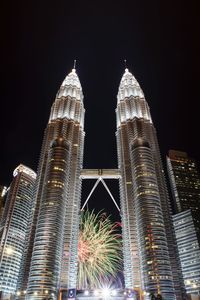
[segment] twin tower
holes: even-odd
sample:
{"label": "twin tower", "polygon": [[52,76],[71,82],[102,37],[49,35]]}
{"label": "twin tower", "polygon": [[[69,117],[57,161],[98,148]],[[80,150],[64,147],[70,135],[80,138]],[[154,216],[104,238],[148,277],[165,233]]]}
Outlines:
{"label": "twin tower", "polygon": [[[150,293],[161,294],[163,298],[169,300],[184,299],[183,294],[181,276],[172,224],[170,207],[156,133],[151,117],[149,108],[141,88],[134,76],[126,69],[121,80],[117,97],[117,107],[116,111],[117,125],[116,129],[120,194],[120,212],[122,220],[123,253],[124,267],[125,288],[138,294],[140,299],[150,299]],[[67,298],[73,298],[76,290],[78,241],[81,193],[81,172],[83,172],[84,124],[84,109],[82,88],[75,69],[63,81],[51,110],[49,121],[45,130],[38,170],[34,200],[35,204],[34,216],[24,265],[19,286],[21,290],[26,289],[26,299],[47,299],[49,294],[51,299],[57,299],[67,293]]]}

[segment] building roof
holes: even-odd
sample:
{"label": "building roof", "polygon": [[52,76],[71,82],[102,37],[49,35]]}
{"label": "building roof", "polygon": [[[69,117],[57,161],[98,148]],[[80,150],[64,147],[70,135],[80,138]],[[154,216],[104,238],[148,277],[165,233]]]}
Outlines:
{"label": "building roof", "polygon": [[71,72],[67,75],[62,83],[57,95],[57,99],[58,98],[69,96],[76,99],[81,101],[83,100],[83,96],[81,84],[78,76],[76,72],[76,69],[73,68]]}
{"label": "building roof", "polygon": [[117,97],[118,101],[120,101],[127,97],[133,96],[136,97],[144,98],[144,94],[138,82],[131,72],[126,68],[121,80],[120,83]]}

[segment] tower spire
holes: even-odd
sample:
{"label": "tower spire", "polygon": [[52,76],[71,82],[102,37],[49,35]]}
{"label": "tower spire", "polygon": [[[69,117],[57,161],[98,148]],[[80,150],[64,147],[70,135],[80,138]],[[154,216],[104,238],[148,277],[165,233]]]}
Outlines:
{"label": "tower spire", "polygon": [[73,70],[76,70],[76,58],[74,61]]}
{"label": "tower spire", "polygon": [[125,71],[127,68],[127,60],[125,58],[124,61]]}

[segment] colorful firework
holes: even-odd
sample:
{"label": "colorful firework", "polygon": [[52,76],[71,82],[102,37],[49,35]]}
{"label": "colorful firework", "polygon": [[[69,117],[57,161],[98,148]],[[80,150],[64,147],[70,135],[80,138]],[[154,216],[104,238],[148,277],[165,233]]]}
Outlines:
{"label": "colorful firework", "polygon": [[121,236],[119,233],[119,224],[112,222],[109,217],[106,216],[106,214],[101,212],[97,214],[94,213],[94,211],[90,212],[87,210],[82,213],[81,219],[79,240],[78,249],[78,289],[93,289],[98,288],[115,278],[117,274],[121,269],[122,256],[121,243]]}

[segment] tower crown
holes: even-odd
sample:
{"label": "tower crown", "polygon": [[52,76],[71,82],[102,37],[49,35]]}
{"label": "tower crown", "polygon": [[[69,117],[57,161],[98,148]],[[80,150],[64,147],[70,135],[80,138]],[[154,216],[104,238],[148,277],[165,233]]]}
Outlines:
{"label": "tower crown", "polygon": [[120,124],[129,120],[133,120],[135,118],[141,118],[151,122],[152,123],[150,112],[147,102],[146,102],[144,94],[138,82],[129,70],[126,68],[121,80],[119,87],[117,98],[117,108],[116,112],[117,114],[117,126],[120,126]]}
{"label": "tower crown", "polygon": [[52,106],[49,122],[50,122],[56,119],[61,119],[65,118],[69,120],[73,120],[80,123],[82,127],[83,126],[84,118],[83,95],[81,84],[78,76],[75,69],[74,67],[72,70],[66,77],[62,83],[58,92],[56,96],[56,98]]}
{"label": "tower crown", "polygon": [[144,98],[144,95],[142,90],[139,84],[131,72],[126,68],[121,80],[119,87],[118,95],[117,96],[118,102],[127,98],[131,96],[137,97]]}
{"label": "tower crown", "polygon": [[78,76],[76,72],[76,69],[73,68],[71,72],[67,75],[62,84],[58,92],[57,97],[58,98],[69,96],[76,99],[81,101],[83,100],[83,96],[81,84]]}
{"label": "tower crown", "polygon": [[36,179],[37,174],[31,169],[30,168],[25,166],[26,165],[21,164],[16,168],[15,169],[13,173],[13,175],[14,177],[18,175],[18,174],[23,172],[24,173],[28,175],[34,179]]}

